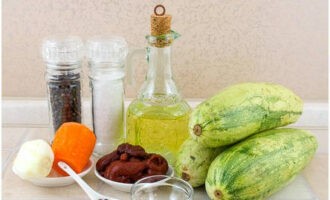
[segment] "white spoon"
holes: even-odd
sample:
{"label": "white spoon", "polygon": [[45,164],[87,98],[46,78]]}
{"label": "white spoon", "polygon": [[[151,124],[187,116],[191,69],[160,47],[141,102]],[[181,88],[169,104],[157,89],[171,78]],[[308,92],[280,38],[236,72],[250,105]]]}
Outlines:
{"label": "white spoon", "polygon": [[70,166],[69,166],[64,162],[60,161],[59,163],[58,161],[58,166],[71,176],[79,185],[86,193],[89,197],[92,200],[119,200],[117,199],[116,199],[102,195],[97,192],[90,187],[85,181],[74,172]]}

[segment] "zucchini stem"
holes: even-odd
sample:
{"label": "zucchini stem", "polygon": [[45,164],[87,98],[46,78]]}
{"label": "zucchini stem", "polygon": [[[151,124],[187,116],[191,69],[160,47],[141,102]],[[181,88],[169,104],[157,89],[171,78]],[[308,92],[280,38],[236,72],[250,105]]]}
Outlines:
{"label": "zucchini stem", "polygon": [[193,131],[196,136],[200,136],[202,133],[202,127],[198,124],[196,124],[193,129]]}

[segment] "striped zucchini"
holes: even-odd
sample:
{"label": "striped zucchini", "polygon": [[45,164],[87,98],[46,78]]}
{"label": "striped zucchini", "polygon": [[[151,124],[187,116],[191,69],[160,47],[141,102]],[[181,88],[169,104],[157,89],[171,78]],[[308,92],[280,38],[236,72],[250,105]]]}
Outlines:
{"label": "striped zucchini", "polygon": [[180,177],[191,184],[194,188],[203,185],[205,181],[207,175],[208,169],[211,163],[218,154],[223,151],[224,147],[214,148],[210,148],[200,145],[194,140],[190,137],[181,145],[176,161],[175,169],[176,175]]}
{"label": "striped zucchini", "polygon": [[250,137],[243,141],[227,149],[217,157],[212,163],[209,169],[205,184],[207,192],[210,198],[214,200],[260,200],[266,198],[286,185],[309,163],[316,151],[317,147],[317,142],[314,136],[308,132],[303,130],[288,128],[283,128],[279,129],[275,129],[259,133]]}
{"label": "striped zucchini", "polygon": [[189,123],[189,131],[193,138],[203,145],[209,147],[217,147],[235,143],[255,133],[287,125],[296,122],[302,112],[303,104],[301,99],[291,91],[283,86],[269,83],[242,83],[228,88],[216,95],[198,105],[191,115]]}

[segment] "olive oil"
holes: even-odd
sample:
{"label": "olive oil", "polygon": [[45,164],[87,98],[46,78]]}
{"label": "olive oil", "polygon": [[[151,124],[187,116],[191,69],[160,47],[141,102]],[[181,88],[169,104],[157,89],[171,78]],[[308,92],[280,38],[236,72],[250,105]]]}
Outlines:
{"label": "olive oil", "polygon": [[190,111],[190,107],[183,101],[172,105],[152,105],[135,99],[130,105],[127,112],[127,129],[126,142],[137,145],[141,145],[148,152],[152,152],[160,154],[165,157],[170,164],[174,164],[175,158],[179,148],[183,142],[188,136],[188,123]]}
{"label": "olive oil", "polygon": [[[164,12],[160,15],[156,13],[157,8],[153,9],[155,13],[151,15],[151,34],[146,36],[148,44],[146,51],[146,57],[148,64],[148,70],[143,84],[136,99],[130,104],[127,111],[126,126],[126,133],[123,138],[128,142],[135,145],[140,145],[150,153],[157,153],[163,155],[169,163],[173,165],[180,146],[188,136],[188,121],[190,113],[190,107],[181,96],[172,77],[171,60],[171,48],[173,41],[181,35],[170,29],[171,19],[171,15],[165,14],[165,9],[163,6]],[[132,71],[131,61],[127,63],[128,71]],[[130,56],[128,62],[134,56]]]}

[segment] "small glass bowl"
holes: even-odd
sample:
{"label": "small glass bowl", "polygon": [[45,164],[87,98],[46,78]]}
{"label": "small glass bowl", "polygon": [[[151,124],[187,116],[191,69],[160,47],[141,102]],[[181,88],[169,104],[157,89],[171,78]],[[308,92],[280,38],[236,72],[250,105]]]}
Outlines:
{"label": "small glass bowl", "polygon": [[156,175],[154,176],[146,177],[136,182],[132,187],[130,192],[132,200],[193,200],[193,189],[191,185],[187,182],[181,179],[164,175]]}

